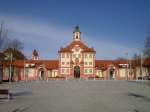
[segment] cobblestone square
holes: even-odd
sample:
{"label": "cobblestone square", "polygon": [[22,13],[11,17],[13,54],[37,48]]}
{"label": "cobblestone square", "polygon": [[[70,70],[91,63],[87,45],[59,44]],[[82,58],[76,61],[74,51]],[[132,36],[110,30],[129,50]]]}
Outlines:
{"label": "cobblestone square", "polygon": [[54,81],[52,80],[47,82],[46,81],[42,81],[20,82],[15,82],[10,84],[6,83],[0,85],[0,88],[7,88],[11,90],[12,94],[13,94],[12,99],[9,100],[1,97],[0,100],[0,112],[149,112],[150,110],[150,86],[144,83],[138,82],[129,81],[131,82],[123,81],[100,81],[88,80],[90,81],[82,80],[78,80],[58,81]]}

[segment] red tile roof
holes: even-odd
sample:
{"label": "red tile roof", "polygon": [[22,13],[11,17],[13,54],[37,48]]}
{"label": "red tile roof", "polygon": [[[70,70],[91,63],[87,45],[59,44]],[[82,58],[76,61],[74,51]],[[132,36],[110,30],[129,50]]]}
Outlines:
{"label": "red tile roof", "polygon": [[113,64],[113,61],[111,60],[95,60],[95,67],[103,67],[101,66],[106,67]]}
{"label": "red tile roof", "polygon": [[[40,66],[40,65],[44,66],[48,69],[57,69],[59,64],[59,61],[57,60],[17,60],[13,61],[12,65],[19,67],[24,67],[24,65],[25,63],[30,65],[33,64],[36,66]],[[10,63],[10,61],[5,61],[5,65],[9,65]]]}
{"label": "red tile roof", "polygon": [[[59,60],[24,60],[26,61],[22,60],[16,60],[12,62],[12,65],[19,67],[23,67],[22,68],[24,67],[24,63],[29,64],[29,65],[33,64],[36,66],[34,67],[44,66],[48,69],[58,69],[59,67]],[[125,64],[130,63],[125,60],[95,60],[95,67],[99,68],[102,67],[107,68],[107,67],[112,65],[117,66],[120,64]],[[150,61],[145,61],[143,65],[146,66],[150,66]],[[132,60],[131,62],[132,66],[138,66],[141,64],[135,65],[135,61]],[[6,61],[3,63],[7,66],[11,65],[10,64],[10,61]],[[72,61],[71,63],[73,63]]]}
{"label": "red tile roof", "polygon": [[106,67],[113,65],[126,64],[128,62],[125,60],[96,60],[95,63],[95,67],[103,67],[101,66]]}

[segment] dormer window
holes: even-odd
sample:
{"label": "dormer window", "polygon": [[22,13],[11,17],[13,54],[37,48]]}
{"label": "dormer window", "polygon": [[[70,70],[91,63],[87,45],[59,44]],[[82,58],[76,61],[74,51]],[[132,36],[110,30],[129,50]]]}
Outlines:
{"label": "dormer window", "polygon": [[77,48],[74,50],[77,52],[79,52],[79,49]]}
{"label": "dormer window", "polygon": [[73,58],[76,58],[76,54],[73,54]]}

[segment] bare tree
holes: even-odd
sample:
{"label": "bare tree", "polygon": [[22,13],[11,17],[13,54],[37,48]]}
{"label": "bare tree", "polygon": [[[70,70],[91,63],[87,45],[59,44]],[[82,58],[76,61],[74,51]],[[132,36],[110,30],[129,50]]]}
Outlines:
{"label": "bare tree", "polygon": [[[13,55],[13,59],[25,59],[25,57],[23,53],[22,54],[23,44],[19,39],[13,39],[8,37],[8,33],[9,33],[8,29],[4,23],[5,22],[0,22],[0,52],[4,52],[2,53],[5,54],[5,58],[8,60],[12,60],[11,59],[7,57],[11,57],[9,56]],[[0,82],[2,82],[2,75],[3,75],[1,71],[0,73]],[[4,62],[4,58],[3,57],[1,61],[0,59],[1,62]],[[3,70],[2,66],[3,68],[3,63],[2,63],[1,67]],[[12,68],[14,68],[13,66]]]}
{"label": "bare tree", "polygon": [[9,48],[15,49],[21,51],[23,48],[23,44],[20,40],[16,39],[14,39],[10,41],[8,47]]}
{"label": "bare tree", "polygon": [[150,58],[150,35],[148,35],[145,42],[144,55],[146,58]]}
{"label": "bare tree", "polygon": [[150,77],[150,62],[149,64],[150,60],[150,34],[149,34],[146,39],[145,43],[144,52],[145,62],[147,62],[147,66],[146,64],[147,68],[147,69],[149,77]]}
{"label": "bare tree", "polygon": [[[19,50],[15,48],[9,48],[5,50],[4,53],[4,54],[10,58],[11,57],[9,57],[12,53],[13,57],[12,56],[13,60],[19,59],[20,60],[26,59],[25,55]],[[9,58],[9,60],[10,60],[10,59]]]}
{"label": "bare tree", "polygon": [[9,33],[9,31],[4,22],[1,22],[0,25],[0,51],[3,51],[9,48],[12,48],[18,50],[22,50],[23,48],[23,44],[20,40],[16,38],[17,39],[12,39],[8,37]]}
{"label": "bare tree", "polygon": [[0,83],[2,82],[3,70],[3,64],[4,58],[4,54],[2,53],[1,52],[4,48],[4,46],[6,46],[7,41],[8,43],[7,38],[8,40],[7,35],[8,35],[8,31],[5,25],[4,26],[4,22],[0,22]]}
{"label": "bare tree", "polygon": [[135,53],[133,57],[133,66],[140,66],[141,62],[141,56],[140,55]]}

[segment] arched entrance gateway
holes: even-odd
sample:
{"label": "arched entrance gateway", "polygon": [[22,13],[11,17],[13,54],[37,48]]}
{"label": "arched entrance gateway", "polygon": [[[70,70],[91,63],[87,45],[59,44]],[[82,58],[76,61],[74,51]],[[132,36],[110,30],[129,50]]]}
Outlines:
{"label": "arched entrance gateway", "polygon": [[40,68],[39,71],[39,79],[41,80],[45,80],[46,78],[45,74],[45,70],[42,68]]}
{"label": "arched entrance gateway", "polygon": [[74,69],[74,77],[76,78],[80,78],[80,67],[79,66],[75,66]]}
{"label": "arched entrance gateway", "polygon": [[114,79],[115,75],[114,77],[114,72],[115,72],[114,68],[110,68],[109,73],[109,78],[110,80]]}

